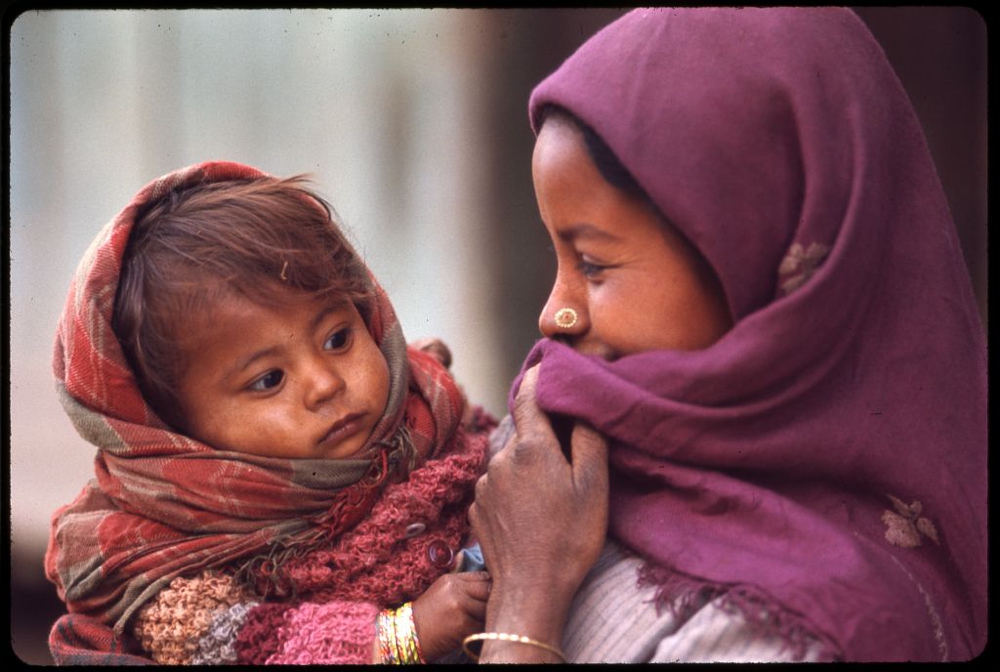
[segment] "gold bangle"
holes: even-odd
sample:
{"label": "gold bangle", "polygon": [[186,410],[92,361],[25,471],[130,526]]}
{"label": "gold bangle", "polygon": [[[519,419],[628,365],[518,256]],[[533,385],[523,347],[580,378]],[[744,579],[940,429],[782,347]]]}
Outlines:
{"label": "gold bangle", "polygon": [[414,623],[411,602],[407,602],[395,611],[394,618],[396,643],[400,656],[400,663],[405,664],[421,664],[425,663]]}
{"label": "gold bangle", "polygon": [[397,609],[387,609],[378,613],[376,621],[376,633],[379,650],[379,662],[383,664],[403,665],[408,664],[421,664],[425,663],[412,615],[412,603],[408,602]]}
{"label": "gold bangle", "polygon": [[483,632],[473,634],[468,636],[463,640],[462,645],[463,651],[474,660],[478,660],[479,656],[469,649],[469,643],[477,641],[502,641],[520,643],[540,648],[554,654],[560,658],[562,662],[567,663],[568,661],[565,656],[559,649],[544,643],[525,636],[513,634],[497,632]]}

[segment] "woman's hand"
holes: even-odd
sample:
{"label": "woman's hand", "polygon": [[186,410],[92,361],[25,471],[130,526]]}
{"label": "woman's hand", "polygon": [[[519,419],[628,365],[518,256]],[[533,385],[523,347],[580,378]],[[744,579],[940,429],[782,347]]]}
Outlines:
{"label": "woman's hand", "polygon": [[414,623],[424,659],[431,662],[460,647],[465,637],[483,629],[487,600],[490,589],[490,576],[486,571],[449,573],[437,579],[412,605]]}
{"label": "woman's hand", "polygon": [[[486,618],[486,630],[523,635],[559,648],[571,601],[590,568],[598,558],[606,538],[608,512],[607,443],[596,431],[578,422],[571,433],[571,461],[565,457],[549,420],[535,402],[537,367],[526,372],[514,403],[515,434],[489,463],[487,472],[476,485],[476,498],[469,514],[474,534],[481,545],[493,582]],[[529,662],[555,659],[545,650],[523,644],[504,642],[486,642],[480,659]]]}

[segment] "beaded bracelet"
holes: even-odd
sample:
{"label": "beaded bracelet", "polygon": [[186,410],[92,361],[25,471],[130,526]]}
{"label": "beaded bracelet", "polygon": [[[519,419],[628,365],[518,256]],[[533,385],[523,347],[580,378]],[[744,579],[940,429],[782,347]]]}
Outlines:
{"label": "beaded bracelet", "polygon": [[377,637],[379,648],[380,662],[384,664],[425,664],[412,615],[412,603],[408,602],[397,609],[389,609],[379,612],[376,622]]}
{"label": "beaded bracelet", "polygon": [[462,647],[465,653],[474,660],[478,660],[479,656],[471,651],[468,646],[471,642],[480,641],[502,641],[513,642],[530,645],[551,652],[560,658],[563,663],[569,662],[565,656],[559,649],[544,643],[525,636],[513,634],[497,632],[483,632],[473,634],[468,636],[463,640]]}

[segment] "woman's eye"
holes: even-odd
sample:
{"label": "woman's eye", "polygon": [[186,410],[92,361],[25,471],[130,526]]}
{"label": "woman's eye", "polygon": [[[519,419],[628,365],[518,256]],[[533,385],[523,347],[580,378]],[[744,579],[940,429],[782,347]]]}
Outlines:
{"label": "woman's eye", "polygon": [[252,391],[267,391],[281,384],[284,377],[284,373],[278,370],[269,371],[269,372],[251,384],[248,389]]}
{"label": "woman's eye", "polygon": [[594,278],[604,271],[608,267],[581,259],[578,263],[577,268],[586,278]]}
{"label": "woman's eye", "polygon": [[351,331],[349,328],[345,328],[336,332],[328,338],[325,344],[326,349],[331,350],[339,350],[345,348],[350,343],[351,337]]}

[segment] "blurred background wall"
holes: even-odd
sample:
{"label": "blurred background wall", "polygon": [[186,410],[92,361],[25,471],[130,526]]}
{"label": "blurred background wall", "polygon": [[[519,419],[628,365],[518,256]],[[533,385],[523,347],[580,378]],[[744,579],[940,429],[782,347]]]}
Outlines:
{"label": "blurred background wall", "polygon": [[[9,42],[10,146],[9,168],[10,338],[9,533],[11,640],[14,653],[28,664],[50,664],[44,637],[60,606],[41,569],[50,513],[72,499],[92,473],[92,448],[78,437],[55,399],[50,362],[53,336],[71,274],[94,234],[149,180],[178,167],[214,158],[241,161],[280,175],[309,172],[345,221],[349,233],[392,298],[408,339],[439,335],[454,350],[454,371],[471,397],[498,415],[504,411],[507,387],[537,335],[536,320],[555,270],[547,238],[537,219],[529,169],[533,138],[527,123],[526,102],[531,88],[594,32],[621,13],[611,9],[193,10],[50,10],[4,16]],[[986,28],[981,16],[967,8],[895,7],[857,9],[883,45],[914,102],[945,185],[986,321]]]}

